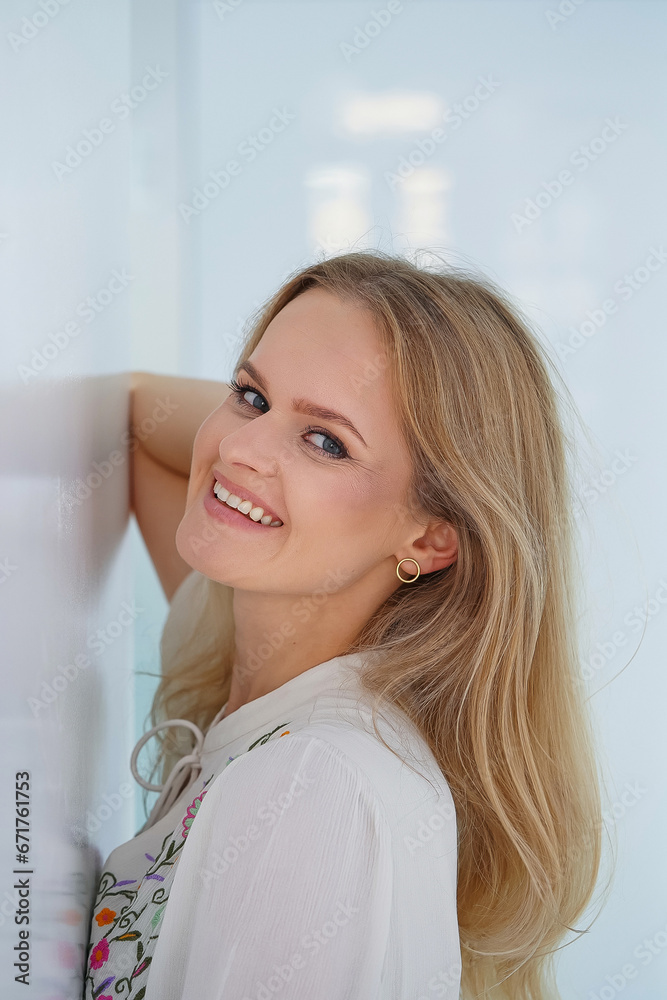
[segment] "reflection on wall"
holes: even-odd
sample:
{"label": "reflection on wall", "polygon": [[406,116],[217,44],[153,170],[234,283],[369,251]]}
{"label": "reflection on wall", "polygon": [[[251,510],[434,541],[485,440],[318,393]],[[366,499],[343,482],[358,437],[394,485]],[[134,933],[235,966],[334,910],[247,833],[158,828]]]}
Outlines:
{"label": "reflection on wall", "polygon": [[368,172],[361,167],[333,166],[310,171],[306,178],[309,199],[309,235],[313,249],[320,248],[326,255],[354,246],[369,245],[367,238],[371,225],[371,216],[369,212],[368,197],[370,182]]}
{"label": "reflection on wall", "polygon": [[407,240],[410,246],[420,248],[434,247],[453,242],[450,218],[450,209],[452,181],[450,173],[443,168],[427,167],[419,167],[401,185],[398,197],[397,229]]}
{"label": "reflection on wall", "polygon": [[0,996],[5,1000],[27,996],[47,1000],[78,999],[96,876],[110,849],[135,834],[134,788],[129,769],[133,721],[133,630],[143,611],[135,602],[127,537],[128,472],[126,431],[129,354],[129,307],[133,280],[127,235],[131,109],[124,98],[138,81],[130,77],[128,3],[63,7],[46,19],[17,1],[3,5],[4,28],[22,41],[7,47],[0,71],[3,83],[2,132],[12,137],[11,154],[4,157],[0,198],[2,337],[0,344],[0,510],[0,609],[3,678],[0,711],[2,758],[0,770]]}

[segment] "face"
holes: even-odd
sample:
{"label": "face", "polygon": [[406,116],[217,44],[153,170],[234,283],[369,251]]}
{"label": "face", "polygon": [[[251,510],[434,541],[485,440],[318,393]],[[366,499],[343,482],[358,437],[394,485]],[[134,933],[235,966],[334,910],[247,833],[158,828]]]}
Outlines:
{"label": "face", "polygon": [[[249,387],[239,394],[232,392],[202,424],[196,436],[185,513],[177,531],[176,544],[183,559],[206,576],[235,588],[273,594],[305,594],[325,585],[326,580],[336,579],[339,587],[382,579],[396,581],[394,551],[418,537],[421,528],[408,518],[405,505],[411,472],[409,457],[398,428],[388,381],[388,363],[370,313],[322,289],[309,289],[287,304],[269,325],[250,358],[252,372],[239,368],[236,381]],[[227,489],[278,516],[280,526],[265,525],[220,503],[213,493],[215,474]],[[310,404],[339,413],[359,432],[333,416],[302,412]],[[414,573],[412,564],[404,564],[403,573]]]}

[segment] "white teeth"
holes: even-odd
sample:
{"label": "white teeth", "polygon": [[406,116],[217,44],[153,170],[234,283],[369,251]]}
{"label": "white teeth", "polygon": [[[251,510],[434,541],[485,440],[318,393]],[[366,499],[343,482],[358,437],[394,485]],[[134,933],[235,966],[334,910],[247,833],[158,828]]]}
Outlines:
{"label": "white teeth", "polygon": [[272,515],[264,514],[263,508],[258,506],[254,506],[250,500],[243,500],[235,494],[231,493],[216,480],[213,488],[213,492],[220,501],[244,514],[256,522],[260,522],[265,525],[278,526],[282,525],[282,521],[278,519],[272,519]]}

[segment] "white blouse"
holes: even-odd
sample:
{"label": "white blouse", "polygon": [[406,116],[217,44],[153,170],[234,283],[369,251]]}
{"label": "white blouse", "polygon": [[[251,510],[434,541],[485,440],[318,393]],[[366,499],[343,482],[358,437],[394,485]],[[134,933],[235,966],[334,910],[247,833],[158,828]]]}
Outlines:
{"label": "white blouse", "polygon": [[[385,747],[373,732],[369,701],[357,682],[367,653],[342,656],[323,662],[224,717],[217,716],[190,761],[194,780],[173,772],[145,826],[133,839],[113,850],[104,866],[93,911],[84,990],[84,1000],[122,997],[131,1000],[425,1000],[459,998],[461,960],[456,905],[457,844],[455,811],[449,787],[424,739],[403,713],[386,704],[378,716],[378,730],[403,759]],[[181,792],[171,781],[172,776],[187,784]]]}

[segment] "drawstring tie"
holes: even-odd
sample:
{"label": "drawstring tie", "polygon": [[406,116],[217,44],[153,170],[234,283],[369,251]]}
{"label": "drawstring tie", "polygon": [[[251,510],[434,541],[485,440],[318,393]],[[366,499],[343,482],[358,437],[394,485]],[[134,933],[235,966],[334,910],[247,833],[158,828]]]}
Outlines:
{"label": "drawstring tie", "polygon": [[[138,832],[142,832],[152,826],[166,814],[182,793],[198,776],[202,770],[201,754],[204,742],[204,734],[196,724],[187,719],[172,719],[161,722],[146,732],[138,741],[131,755],[130,766],[134,778],[143,788],[160,793],[144,825]],[[145,781],[138,771],[137,763],[139,754],[144,745],[162,728],[185,726],[195,735],[195,745],[192,751],[178,760],[162,786]],[[208,726],[207,733],[218,723],[224,714],[227,705],[227,701]]]}
{"label": "drawstring tie", "polygon": [[[184,790],[202,771],[201,754],[205,736],[197,725],[186,719],[172,719],[160,723],[149,730],[139,739],[131,755],[130,766],[134,778],[142,787],[150,791],[157,791],[161,793],[156,801],[142,830],[151,826],[166,814]],[[146,782],[138,771],[137,763],[139,754],[144,745],[162,728],[185,726],[193,732],[196,742],[192,752],[178,760],[162,785]]]}

